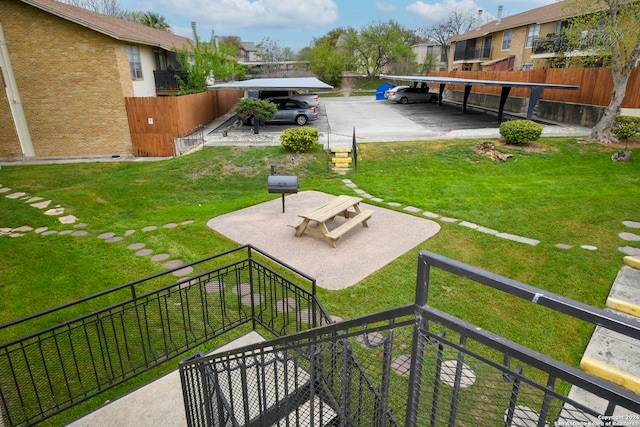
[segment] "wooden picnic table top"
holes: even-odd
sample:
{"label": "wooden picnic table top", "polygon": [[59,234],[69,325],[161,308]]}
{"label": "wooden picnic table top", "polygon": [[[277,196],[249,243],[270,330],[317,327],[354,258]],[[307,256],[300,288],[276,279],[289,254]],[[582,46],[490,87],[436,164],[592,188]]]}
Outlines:
{"label": "wooden picnic table top", "polygon": [[352,207],[356,206],[363,199],[356,197],[341,195],[333,199],[329,202],[306,213],[297,215],[300,217],[322,223],[342,213]]}

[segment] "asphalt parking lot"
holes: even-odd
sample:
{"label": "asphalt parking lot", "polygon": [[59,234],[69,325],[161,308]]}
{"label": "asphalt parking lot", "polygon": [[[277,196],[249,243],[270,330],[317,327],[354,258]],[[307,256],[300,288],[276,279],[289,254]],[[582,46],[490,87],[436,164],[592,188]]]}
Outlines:
{"label": "asphalt parking lot", "polygon": [[[351,97],[321,97],[318,109],[318,119],[307,124],[318,129],[321,134],[321,142],[333,146],[351,146],[354,130],[357,142],[383,142],[456,138],[500,138],[497,114],[469,106],[463,113],[461,105],[444,102],[440,105],[429,103],[399,104],[385,100],[377,100],[372,96],[353,96]],[[254,135],[251,126],[243,126],[230,130],[228,137],[221,138],[221,132],[212,131],[207,137],[207,145],[280,145],[279,136],[284,129],[297,126],[280,124],[260,126],[260,135]],[[589,135],[589,129],[572,126],[561,126],[545,124],[543,131],[544,136]]]}
{"label": "asphalt parking lot", "polygon": [[[486,113],[469,109],[464,114],[460,106],[444,103],[440,106],[436,104],[426,103],[400,104],[384,100],[376,100],[371,97],[344,97],[340,98],[321,98],[321,110],[317,126],[320,130],[336,136],[348,135],[352,136],[354,127],[359,141],[387,141],[413,139],[435,138],[445,135],[453,130],[466,129],[498,129],[497,115],[493,115]],[[323,116],[327,118],[326,124],[320,120]]]}

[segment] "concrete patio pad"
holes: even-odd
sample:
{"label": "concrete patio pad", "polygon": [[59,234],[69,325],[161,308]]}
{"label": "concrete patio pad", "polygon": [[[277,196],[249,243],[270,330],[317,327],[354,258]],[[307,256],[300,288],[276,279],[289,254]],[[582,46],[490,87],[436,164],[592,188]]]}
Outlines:
{"label": "concrete patio pad", "polygon": [[[332,290],[344,289],[357,283],[395,259],[436,234],[440,228],[439,224],[427,219],[379,207],[361,203],[361,210],[370,209],[375,212],[368,222],[369,227],[363,227],[359,225],[342,236],[333,248],[324,240],[305,234],[296,238],[294,228],[287,226],[298,221],[298,214],[308,211],[329,201],[336,196],[316,191],[304,191],[285,196],[285,213],[282,212],[282,202],[280,198],[213,218],[207,223],[210,228],[241,244],[251,244],[293,267],[316,279],[319,287]],[[345,219],[338,217],[331,221],[338,225]]]}

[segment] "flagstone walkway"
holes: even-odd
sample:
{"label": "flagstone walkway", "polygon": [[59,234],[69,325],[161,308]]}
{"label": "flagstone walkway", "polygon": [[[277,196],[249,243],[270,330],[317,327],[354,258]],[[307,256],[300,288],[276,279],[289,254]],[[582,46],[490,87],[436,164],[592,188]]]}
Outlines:
{"label": "flagstone walkway", "polygon": [[[0,223],[0,236],[5,235],[14,238],[23,236],[30,231],[45,236],[53,234],[64,235],[69,234],[77,237],[89,235],[88,224],[71,215],[63,216],[65,208],[57,204],[50,208],[52,201],[20,191],[15,191],[0,184],[0,195],[4,194],[7,199],[21,201],[37,209],[43,210],[44,215],[57,216],[62,225],[72,225],[72,229],[55,230],[44,227],[35,228],[29,225],[25,225],[15,228],[4,227]],[[460,219],[443,216],[415,206],[406,206],[397,202],[390,201],[386,204],[391,207],[402,207],[405,211],[413,213],[422,213],[425,217],[447,223],[454,223],[481,233],[534,246],[539,244],[540,240],[531,237],[521,236],[487,227]],[[621,231],[618,235],[621,240],[630,244],[618,247],[619,251],[627,255],[640,256],[640,231],[636,233],[640,226],[640,221],[623,220]],[[128,246],[138,256],[150,256],[153,261],[164,261],[171,255],[162,253],[152,255],[155,251],[144,247],[144,243],[135,243]],[[343,179],[344,184],[362,197],[378,203],[385,202],[380,198],[372,195],[361,189],[349,179]],[[112,232],[106,232],[96,236],[106,242],[118,243],[138,230],[127,230],[121,237]],[[189,224],[194,221],[186,220],[179,223],[170,223],[160,226],[166,229]],[[171,260],[162,265],[166,268],[175,268],[183,263],[178,260]],[[555,244],[556,248],[564,250],[572,249],[576,245],[560,242]],[[580,249],[595,251],[597,247],[587,243],[578,245]],[[150,225],[139,230],[145,233],[159,229],[157,225]],[[190,274],[187,268],[179,273],[185,275]]]}
{"label": "flagstone walkway", "polygon": [[[42,197],[32,196],[27,193],[19,191],[12,192],[11,188],[5,187],[0,184],[0,195],[5,194],[6,199],[21,201],[36,209],[43,210],[43,214],[49,216],[57,216],[62,227],[66,226],[71,227],[57,230],[46,227],[34,227],[27,224],[16,228],[4,227],[0,223],[0,236],[7,236],[11,238],[21,237],[31,232],[45,236],[56,235],[68,235],[76,237],[91,236],[92,232],[88,229],[89,224],[85,222],[77,222],[80,220],[72,215],[63,216],[66,208],[56,203],[53,208],[48,209],[52,204],[52,200],[46,200]],[[127,249],[134,251],[135,255],[141,257],[149,256],[152,261],[163,262],[162,266],[166,269],[176,269],[184,263],[181,259],[171,259],[170,253],[157,252],[150,248],[146,248],[146,243],[138,242],[127,245]],[[139,230],[132,229],[126,230],[121,236],[113,232],[104,232],[94,237],[109,243],[118,243],[137,232],[148,233],[160,229],[170,229],[191,224],[195,222],[194,220],[184,220],[180,222],[168,223],[160,226],[152,225],[146,226]],[[186,267],[172,272],[173,276],[180,277],[187,276],[192,273],[194,267]]]}

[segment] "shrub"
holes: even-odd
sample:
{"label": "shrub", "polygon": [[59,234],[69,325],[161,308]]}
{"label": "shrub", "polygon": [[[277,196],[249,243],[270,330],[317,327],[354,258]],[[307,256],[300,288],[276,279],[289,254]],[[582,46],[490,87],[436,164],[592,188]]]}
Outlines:
{"label": "shrub", "polygon": [[628,116],[617,116],[614,121],[614,126],[612,131],[616,137],[620,139],[624,139],[631,138],[637,135],[640,135],[640,117]]}
{"label": "shrub", "polygon": [[280,137],[283,146],[287,149],[296,152],[305,152],[318,142],[319,138],[318,129],[309,127],[303,127],[299,128],[290,128],[283,131]]}
{"label": "shrub", "polygon": [[502,135],[508,144],[522,144],[528,142],[537,140],[540,136],[542,132],[542,126],[530,120],[513,120],[511,121],[503,122],[500,126],[499,130],[501,135]]}
{"label": "shrub", "polygon": [[244,120],[250,117],[254,117],[261,121],[267,121],[272,120],[275,116],[277,108],[276,105],[269,101],[250,97],[246,97],[241,99],[240,99],[234,109],[235,112]]}

